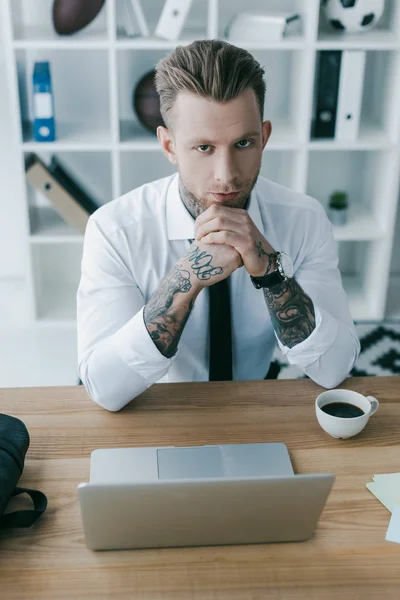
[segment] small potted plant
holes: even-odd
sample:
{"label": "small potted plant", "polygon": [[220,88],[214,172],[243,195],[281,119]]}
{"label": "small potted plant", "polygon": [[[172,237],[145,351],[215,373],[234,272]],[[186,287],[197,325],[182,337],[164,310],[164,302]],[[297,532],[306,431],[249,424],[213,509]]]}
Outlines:
{"label": "small potted plant", "polygon": [[347,192],[341,191],[336,191],[331,194],[329,201],[328,214],[330,219],[333,225],[343,225],[347,222],[348,210],[348,197]]}

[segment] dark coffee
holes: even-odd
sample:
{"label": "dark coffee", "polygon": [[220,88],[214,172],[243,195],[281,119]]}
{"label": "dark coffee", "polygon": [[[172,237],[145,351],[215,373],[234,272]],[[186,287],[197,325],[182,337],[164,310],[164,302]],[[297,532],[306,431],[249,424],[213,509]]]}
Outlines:
{"label": "dark coffee", "polygon": [[364,411],[357,406],[348,403],[342,402],[333,402],[325,405],[321,407],[321,410],[329,415],[342,418],[351,418],[358,417],[364,415]]}

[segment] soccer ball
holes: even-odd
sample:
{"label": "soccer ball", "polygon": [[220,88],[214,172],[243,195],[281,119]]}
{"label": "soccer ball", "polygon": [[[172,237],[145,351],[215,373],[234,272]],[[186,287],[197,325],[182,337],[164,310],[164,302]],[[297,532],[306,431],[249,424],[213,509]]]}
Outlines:
{"label": "soccer ball", "polygon": [[368,30],[375,26],[381,17],[384,9],[385,0],[323,0],[323,10],[329,23],[335,30],[343,32],[356,33]]}

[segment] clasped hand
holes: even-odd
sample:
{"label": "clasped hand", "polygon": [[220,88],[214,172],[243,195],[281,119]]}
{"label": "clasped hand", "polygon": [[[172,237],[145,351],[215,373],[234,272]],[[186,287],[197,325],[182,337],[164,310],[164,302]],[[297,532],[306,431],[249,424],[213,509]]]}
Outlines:
{"label": "clasped hand", "polygon": [[245,209],[240,209],[214,204],[197,217],[195,225],[195,236],[196,240],[206,244],[222,244],[232,246],[242,257],[243,264],[249,274],[255,277],[260,277],[275,270],[277,266],[275,251],[269,243],[260,232]]}

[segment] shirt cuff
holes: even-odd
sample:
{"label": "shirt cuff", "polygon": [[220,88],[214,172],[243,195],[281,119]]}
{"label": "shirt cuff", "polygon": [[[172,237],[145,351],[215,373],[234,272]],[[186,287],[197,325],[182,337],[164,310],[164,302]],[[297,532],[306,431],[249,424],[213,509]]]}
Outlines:
{"label": "shirt cuff", "polygon": [[336,320],[327,312],[314,305],[314,309],[316,321],[316,326],[310,336],[303,341],[292,348],[285,346],[279,339],[275,331],[275,335],[280,349],[291,365],[297,366],[303,369],[309,366],[321,357],[332,345],[337,336],[338,326]]}
{"label": "shirt cuff", "polygon": [[148,384],[151,385],[156,382],[167,373],[173,361],[176,357],[179,351],[171,358],[165,357],[158,349],[152,340],[145,325],[143,313],[144,307],[123,326],[113,337],[114,346],[117,352],[123,361],[137,373],[147,380]]}

